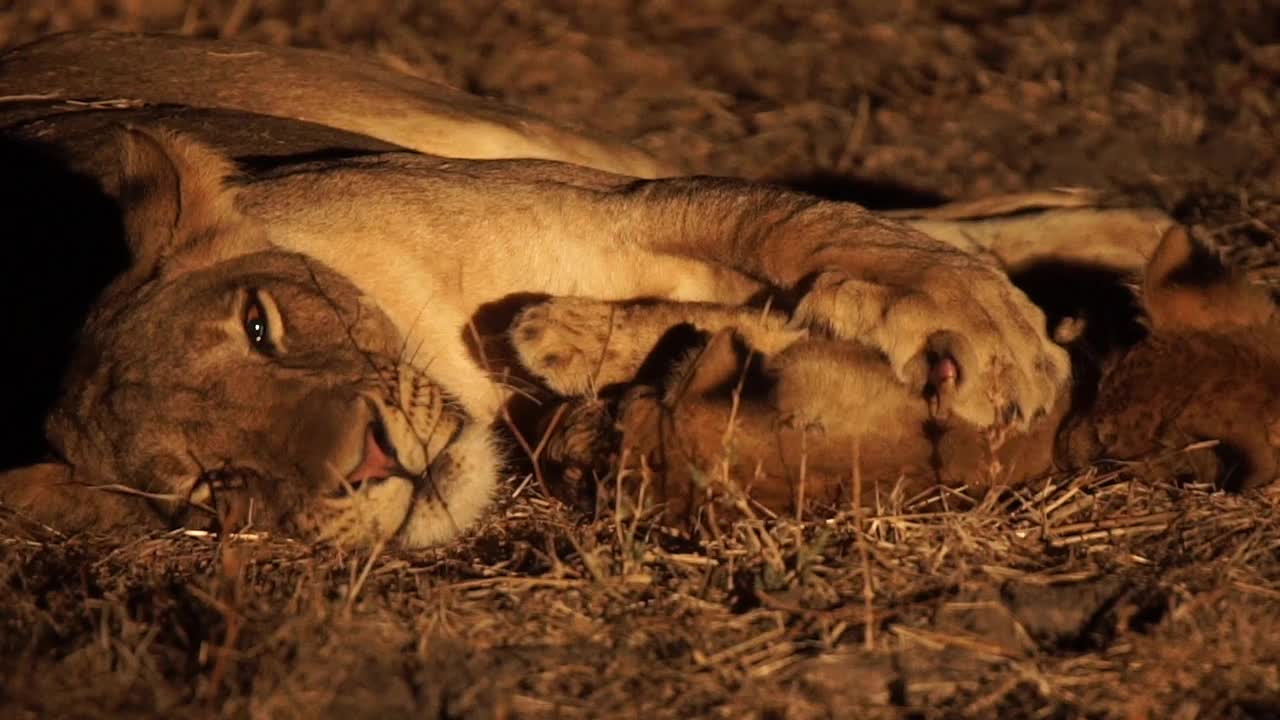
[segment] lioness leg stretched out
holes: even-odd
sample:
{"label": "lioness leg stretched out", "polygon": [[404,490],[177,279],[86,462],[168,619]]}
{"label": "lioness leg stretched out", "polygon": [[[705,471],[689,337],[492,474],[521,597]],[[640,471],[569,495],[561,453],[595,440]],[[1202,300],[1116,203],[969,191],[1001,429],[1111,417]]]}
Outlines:
{"label": "lioness leg stretched out", "polygon": [[[119,517],[112,509],[97,514],[78,487],[120,486],[179,508],[218,477],[243,476],[274,518],[306,534],[365,544],[393,536],[408,547],[448,539],[485,508],[501,465],[488,429],[508,393],[470,343],[480,308],[521,294],[580,295],[603,300],[650,298],[735,305],[764,297],[788,308],[792,327],[870,346],[884,355],[893,381],[918,394],[938,361],[956,369],[953,382],[931,407],[983,426],[1006,421],[1023,428],[1047,411],[1069,378],[1066,354],[1046,337],[1042,312],[1013,287],[993,258],[848,205],[742,181],[696,178],[641,180],[548,160],[457,160],[397,150],[356,132],[408,147],[423,147],[423,126],[446,134],[432,149],[457,147],[482,158],[507,151],[619,169],[636,168],[635,154],[564,131],[514,132],[551,126],[505,111],[498,114],[432,86],[370,70],[358,63],[242,44],[97,33],[45,40],[0,56],[5,189],[14,207],[6,268],[30,268],[29,253],[66,241],[75,256],[110,245],[121,225],[127,261],[92,309],[46,431],[57,461],[10,472],[0,484],[3,499],[55,520],[69,508],[85,509],[85,525]],[[46,287],[36,272],[5,286],[21,299]],[[51,196],[83,213],[22,214],[46,206]],[[332,360],[353,349],[368,359],[364,368]],[[317,418],[318,428],[299,434],[299,417]],[[332,306],[329,328],[320,310]]]}

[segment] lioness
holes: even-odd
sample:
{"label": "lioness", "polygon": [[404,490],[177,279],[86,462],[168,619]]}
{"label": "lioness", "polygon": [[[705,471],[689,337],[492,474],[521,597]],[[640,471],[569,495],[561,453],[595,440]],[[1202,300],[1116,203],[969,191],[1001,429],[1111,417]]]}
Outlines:
{"label": "lioness", "polygon": [[[261,503],[257,519],[348,544],[393,540],[409,548],[449,539],[488,505],[501,463],[489,429],[509,394],[494,359],[482,352],[491,333],[480,311],[531,294],[583,296],[605,301],[647,298],[737,306],[753,301],[786,309],[791,327],[864,344],[885,356],[891,377],[926,408],[923,390],[941,366],[951,379],[926,406],[983,427],[998,423],[1024,429],[1048,411],[1070,377],[1067,353],[1047,337],[1043,313],[1012,285],[994,257],[844,204],[743,181],[706,178],[635,179],[665,171],[633,150],[337,56],[228,42],[98,33],[51,37],[0,56],[3,189],[13,218],[7,243],[10,307],[53,295],[49,309],[17,329],[31,334],[31,373],[59,367],[60,346],[47,340],[46,323],[75,319],[80,306],[93,302],[44,432],[56,461],[25,466],[0,476],[0,499],[24,513],[68,528],[130,523],[158,509],[163,518],[210,497],[210,488],[240,486]],[[95,297],[48,292],[83,258],[82,274],[108,286]],[[84,491],[88,487],[124,489],[147,497],[151,508],[124,497]],[[462,160],[409,151],[404,147],[476,158],[511,156],[543,160]],[[1130,240],[1140,253],[1159,237],[1146,227]],[[45,397],[15,386],[12,395],[37,408]],[[68,250],[44,266],[32,258],[49,248]]]}
{"label": "lioness", "polygon": [[[1056,469],[1078,469],[1102,458],[1130,460],[1208,440],[1220,441],[1213,451],[1193,455],[1202,478],[1238,490],[1272,482],[1280,468],[1280,309],[1265,288],[1244,282],[1180,227],[1169,230],[1146,267],[1139,296],[1149,335],[1131,346],[1079,348],[1077,388],[1064,391],[1051,413],[1028,433],[1006,433],[928,412],[894,377],[882,355],[873,348],[798,332],[776,314],[677,303],[611,303],[575,298],[553,299],[524,311],[511,328],[512,339],[525,363],[556,389],[570,396],[640,374],[639,381],[613,393],[571,401],[545,443],[549,460],[581,470],[619,472],[629,490],[661,507],[668,522],[692,523],[727,509],[733,515],[744,498],[768,511],[792,513],[806,506],[831,507],[851,501],[857,476],[868,485],[863,498],[870,502],[873,484],[900,485],[910,495],[937,483],[973,488],[1018,484]],[[657,361],[657,375],[646,378],[638,348],[652,348],[681,324],[705,333],[682,362]],[[952,367],[936,370],[933,382],[952,382]],[[1085,346],[1077,325],[1068,341]]]}

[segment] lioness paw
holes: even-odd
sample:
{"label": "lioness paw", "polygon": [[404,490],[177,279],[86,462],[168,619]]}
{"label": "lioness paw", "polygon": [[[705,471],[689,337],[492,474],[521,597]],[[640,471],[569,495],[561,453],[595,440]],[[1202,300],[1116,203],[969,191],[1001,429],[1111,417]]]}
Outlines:
{"label": "lioness paw", "polygon": [[952,414],[978,426],[1007,425],[1022,428],[1049,411],[1070,378],[1070,363],[1066,351],[1047,337],[1045,315],[995,267],[974,260],[910,269],[889,280],[874,282],[853,277],[841,270],[822,272],[797,307],[793,322],[824,328],[834,336],[868,343],[885,353],[896,376],[923,397],[936,417],[944,418]]}

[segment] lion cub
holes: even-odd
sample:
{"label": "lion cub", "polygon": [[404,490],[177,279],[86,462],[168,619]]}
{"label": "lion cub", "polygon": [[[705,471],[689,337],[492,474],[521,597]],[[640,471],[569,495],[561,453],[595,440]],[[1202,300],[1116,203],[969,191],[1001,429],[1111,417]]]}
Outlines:
{"label": "lion cub", "polygon": [[1141,297],[1152,333],[1145,340],[1109,359],[1095,401],[1062,429],[1059,446],[1062,463],[1077,466],[1101,457],[1128,459],[1210,438],[1220,441],[1211,464],[1200,471],[1225,488],[1239,491],[1274,481],[1280,468],[1280,309],[1266,288],[1252,285],[1223,266],[1214,255],[1178,228],[1167,235],[1147,266]]}
{"label": "lion cub", "polygon": [[1101,380],[1065,393],[1026,433],[977,428],[956,418],[938,421],[937,405],[955,379],[956,366],[942,356],[906,385],[896,378],[882,354],[869,347],[797,331],[779,311],[670,303],[613,304],[575,298],[555,298],[525,311],[512,326],[511,340],[522,362],[556,391],[573,397],[547,430],[546,458],[577,471],[620,472],[630,487],[663,504],[666,520],[680,523],[744,501],[772,512],[794,513],[798,508],[837,506],[896,484],[908,494],[938,483],[971,487],[1021,483],[1055,469],[1075,469],[1100,459],[1131,459],[1202,440],[1220,440],[1213,459],[1198,466],[1202,473],[1230,490],[1254,487],[1275,478],[1280,457],[1280,312],[1265,289],[1245,283],[1178,227],[1168,232],[1147,266],[1140,296],[1150,334],[1135,345],[1106,352],[1077,352],[1076,358],[1096,357],[1099,366],[1076,376]]}

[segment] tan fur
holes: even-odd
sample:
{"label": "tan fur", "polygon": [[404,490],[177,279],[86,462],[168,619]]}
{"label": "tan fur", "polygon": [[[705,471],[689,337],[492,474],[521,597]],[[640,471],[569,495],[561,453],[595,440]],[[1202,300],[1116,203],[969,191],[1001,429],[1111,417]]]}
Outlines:
{"label": "tan fur", "polygon": [[1183,228],[1175,228],[1166,236],[1145,270],[1144,301],[1152,326],[1160,330],[1210,330],[1235,326],[1259,326],[1269,324],[1280,315],[1270,295],[1264,288],[1246,283],[1220,264],[1207,248],[1193,242]]}
{"label": "tan fur", "polygon": [[[978,428],[962,420],[938,423],[918,401],[918,394],[898,381],[882,354],[853,342],[776,336],[760,342],[786,348],[761,352],[735,330],[750,326],[749,337],[767,336],[771,321],[743,314],[735,327],[718,314],[703,318],[696,306],[597,308],[596,313],[628,314],[631,324],[609,339],[616,349],[603,354],[611,361],[635,355],[624,347],[633,336],[647,343],[677,320],[712,332],[704,348],[667,377],[643,383],[623,394],[613,414],[573,415],[561,432],[580,433],[575,421],[620,434],[613,457],[634,491],[647,480],[649,499],[662,502],[669,520],[688,521],[702,514],[733,509],[734,497],[747,497],[771,512],[794,512],[801,502],[830,507],[850,500],[856,466],[868,492],[900,485],[909,493],[937,483],[971,487],[1020,483],[1058,467],[1078,467],[1101,458],[1131,459],[1205,440],[1221,440],[1218,460],[1200,464],[1206,477],[1232,488],[1251,488],[1274,479],[1280,464],[1280,327],[1273,303],[1262,290],[1230,275],[1180,227],[1168,231],[1149,265],[1143,290],[1144,305],[1153,325],[1151,336],[1107,362],[1093,405],[1072,409],[1066,392],[1047,416],[1023,434],[1011,428]],[[545,354],[558,338],[570,344],[586,337],[580,327],[570,336],[546,321],[568,302],[584,317],[583,301],[557,299],[519,319],[512,333],[516,342],[534,337]],[[560,366],[548,367],[529,354],[533,369],[558,386]],[[607,365],[600,371],[611,377],[626,375],[628,368]],[[569,447],[558,460],[584,463]],[[600,447],[578,437],[576,447]]]}
{"label": "tan fur", "polygon": [[[40,464],[0,475],[0,498],[26,518],[66,529],[110,529],[149,517],[183,518],[192,507],[209,506],[220,494],[243,495],[255,503],[254,525],[348,545],[369,545],[395,536],[408,545],[423,545],[453,536],[487,507],[498,467],[486,423],[476,423],[452,405],[444,390],[421,370],[401,360],[403,336],[373,301],[341,276],[309,257],[271,247],[262,226],[234,209],[234,196],[221,185],[227,163],[186,138],[127,130],[122,139],[120,184],[133,266],[105,292],[89,321],[61,403],[47,420],[50,443],[67,464]],[[353,488],[347,477],[362,463],[371,434],[384,440],[401,469]],[[265,306],[271,341],[270,351],[257,351],[246,336],[245,317],[250,300]]]}
{"label": "tan fur", "polygon": [[1143,299],[1152,328],[1152,336],[1110,364],[1094,405],[1070,435],[1070,460],[1077,464],[1092,456],[1131,458],[1204,440],[1222,441],[1216,460],[1205,472],[1225,486],[1248,489],[1274,480],[1280,465],[1280,444],[1275,429],[1280,423],[1280,312],[1267,291],[1230,273],[1210,252],[1178,228],[1168,233],[1147,269]]}
{"label": "tan fur", "polygon": [[[54,37],[0,57],[0,97],[28,99],[0,105],[13,139],[47,146],[98,183],[122,206],[134,264],[99,303],[48,434],[83,484],[118,484],[180,495],[218,466],[269,478],[295,501],[266,500],[269,513],[321,537],[366,543],[396,532],[401,543],[419,545],[449,538],[479,513],[495,483],[499,459],[488,433],[509,393],[474,347],[483,309],[524,294],[583,297],[596,301],[656,300],[712,304],[728,319],[750,300],[787,306],[752,343],[782,331],[781,347],[798,338],[853,342],[884,361],[876,376],[916,413],[958,418],[979,427],[1029,427],[1052,408],[1069,379],[1068,355],[1047,337],[1044,314],[1013,286],[996,260],[1008,235],[968,248],[856,207],[742,181],[691,177],[643,181],[606,170],[656,176],[665,172],[638,153],[460,93],[331,55],[226,42],[97,33]],[[443,451],[403,430],[390,439],[415,475],[364,486],[372,525],[320,519],[340,482],[312,463],[327,458],[343,472],[358,460],[356,437],[409,400],[351,354],[357,350],[442,398],[439,414],[464,428]],[[356,347],[316,318],[316,345],[285,337],[309,349],[301,369],[281,360],[243,374],[244,324],[232,297],[283,281],[294,294],[276,310],[288,324],[294,302],[317,303],[304,289],[313,271],[343,307],[363,307],[359,320],[378,323],[375,348]],[[454,159],[391,150],[370,140],[307,125],[302,120],[357,133],[408,148],[481,158],[512,155],[546,161]],[[320,425],[307,447],[260,447],[292,433],[302,408]],[[957,362],[959,380],[926,400],[931,358]],[[129,414],[113,416],[98,399],[128,373]],[[456,495],[428,498],[418,475],[446,471]],[[569,362],[575,390],[613,379]],[[0,499],[29,496],[20,471],[0,484]],[[318,411],[303,399],[337,392],[349,405]],[[225,406],[180,389],[187,385],[233,395]],[[116,121],[134,124],[117,148],[105,140]],[[276,162],[266,168],[229,161],[232,153]],[[187,297],[210,282],[222,289],[221,296]]]}
{"label": "tan fur", "polygon": [[101,32],[52,35],[3,56],[6,78],[0,82],[0,95],[38,94],[53,99],[131,101],[201,107],[217,107],[307,121],[372,137],[428,154],[473,159],[518,158],[560,159],[638,177],[657,177],[677,174],[674,169],[623,143],[585,132],[501,103],[468,94],[446,85],[408,76],[332,52],[286,47],[271,47],[229,40],[203,44],[175,36]]}

